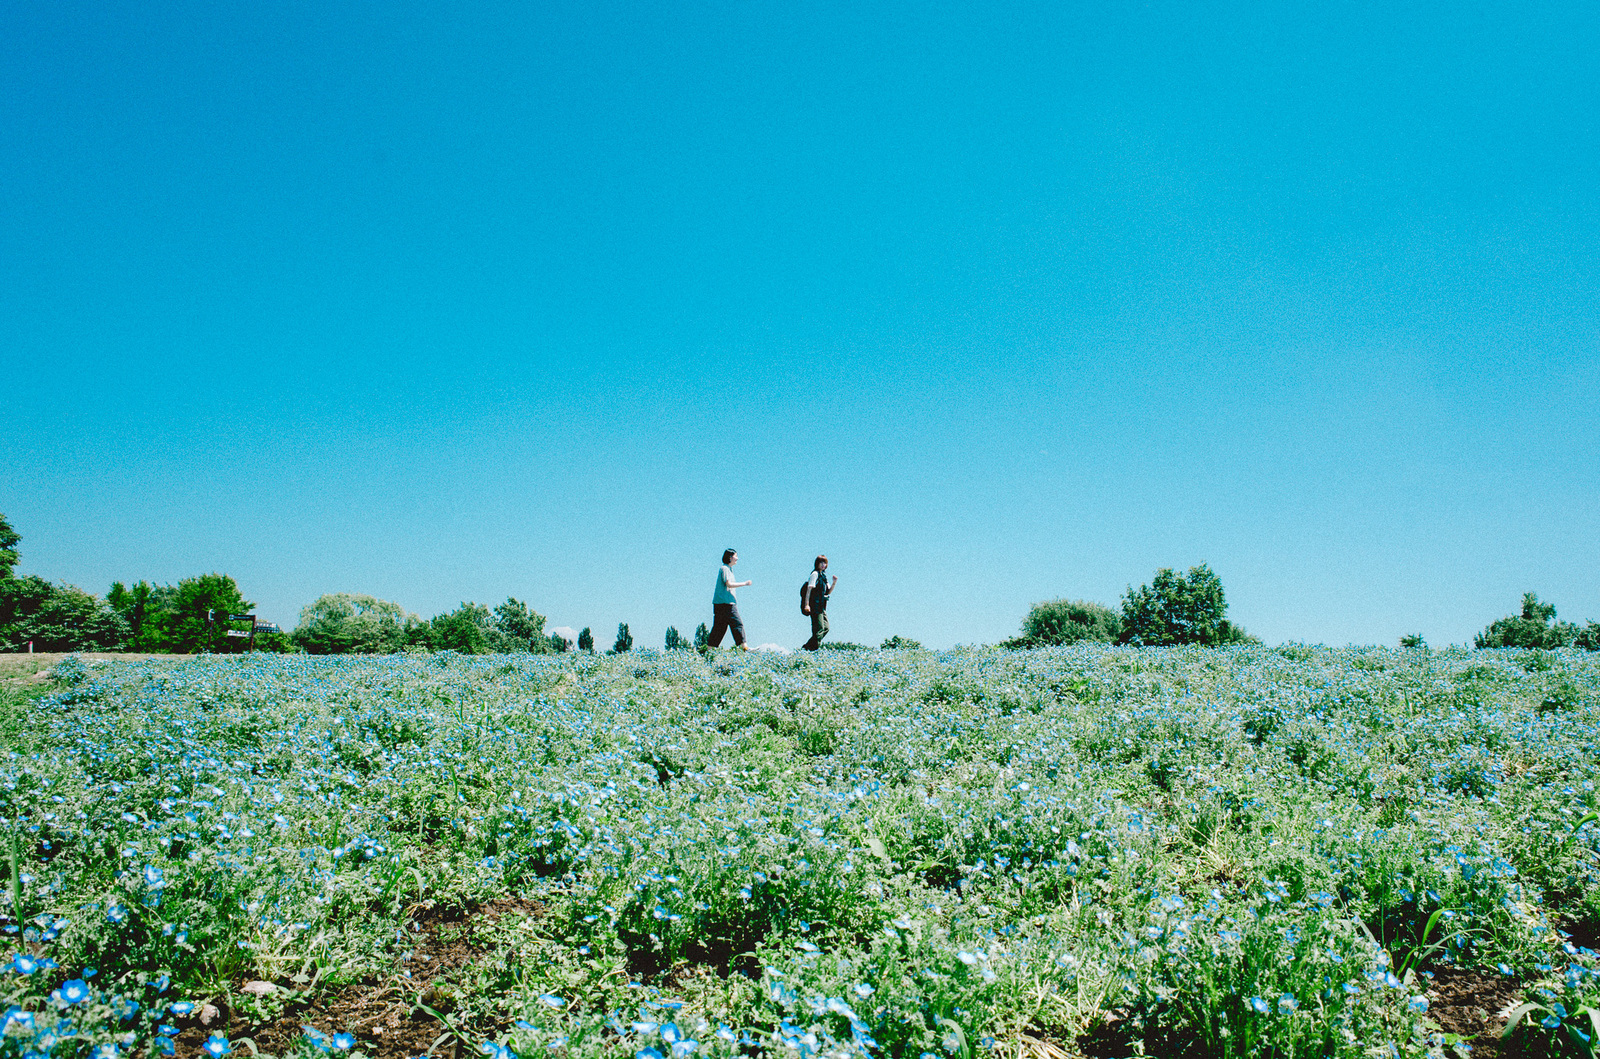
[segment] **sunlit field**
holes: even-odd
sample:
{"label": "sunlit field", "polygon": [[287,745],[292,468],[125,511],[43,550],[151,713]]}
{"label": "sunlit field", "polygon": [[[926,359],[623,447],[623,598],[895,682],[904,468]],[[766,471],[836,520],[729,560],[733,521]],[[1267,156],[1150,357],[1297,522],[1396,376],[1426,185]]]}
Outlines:
{"label": "sunlit field", "polygon": [[1586,652],[1286,648],[865,651],[790,657],[691,652],[545,656],[247,657],[138,662],[66,660],[41,690],[6,690],[0,816],[4,831],[4,1056],[294,1054],[557,1056],[908,1056],[914,1059],[1088,1055],[1261,1056],[1451,1055],[1472,1036],[1482,1056],[1512,1014],[1519,1028],[1501,1048],[1582,1055],[1600,1029],[1593,952],[1600,915],[1596,774],[1600,772],[1600,659]]}

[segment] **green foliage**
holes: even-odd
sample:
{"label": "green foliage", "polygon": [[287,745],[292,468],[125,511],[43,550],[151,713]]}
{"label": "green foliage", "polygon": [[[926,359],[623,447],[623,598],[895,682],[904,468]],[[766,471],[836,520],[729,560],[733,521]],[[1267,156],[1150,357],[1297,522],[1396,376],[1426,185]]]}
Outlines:
{"label": "green foliage", "polygon": [[535,653],[550,652],[552,645],[549,638],[544,635],[545,617],[533,611],[525,604],[513,598],[509,598],[495,609],[495,627],[501,636],[502,650],[525,650]]}
{"label": "green foliage", "polygon": [[9,579],[19,559],[17,547],[21,538],[6,519],[4,515],[0,513],[0,580]]}
{"label": "green foliage", "polygon": [[694,648],[698,650],[707,647],[709,643],[709,627],[703,622],[697,626],[694,635],[694,640],[693,644]]}
{"label": "green foliage", "polygon": [[1116,612],[1101,604],[1087,601],[1058,599],[1034,604],[1022,622],[1021,636],[1005,642],[1002,646],[1013,648],[1056,646],[1082,642],[1115,643],[1122,630],[1122,621]]}
{"label": "green foliage", "polygon": [[21,651],[31,641],[35,651],[121,650],[128,638],[129,627],[120,614],[92,595],[72,586],[53,584],[35,575],[0,579],[0,651]]}
{"label": "green foliage", "polygon": [[170,607],[162,613],[162,648],[178,653],[235,653],[245,649],[244,640],[226,636],[227,630],[233,627],[226,617],[232,613],[248,613],[255,605],[243,598],[233,577],[218,573],[211,573],[181,580],[172,595]]}
{"label": "green foliage", "polygon": [[864,651],[870,649],[868,645],[846,641],[826,641],[820,645],[820,649],[832,651]]}
{"label": "green foliage", "polygon": [[559,654],[573,650],[573,642],[563,637],[558,633],[551,633],[547,639],[549,653]]}
{"label": "green foliage", "polygon": [[590,628],[586,626],[580,631],[577,644],[578,650],[586,652],[594,652],[594,640],[592,632]]}
{"label": "green foliage", "polygon": [[1584,628],[1573,623],[1556,621],[1555,605],[1541,602],[1535,592],[1524,594],[1520,614],[1497,619],[1473,640],[1478,649],[1507,647],[1541,649],[1573,647],[1589,650],[1600,650],[1600,623],[1590,621]]}
{"label": "green foliage", "polygon": [[675,627],[669,626],[665,635],[665,650],[685,650],[692,648],[691,642],[682,637]]}
{"label": "green foliage", "polygon": [[1399,643],[1400,647],[1406,649],[1426,649],[1427,645],[1422,634],[1419,633],[1406,635],[1401,637]]}
{"label": "green foliage", "polygon": [[387,654],[402,651],[407,645],[425,641],[428,631],[421,619],[407,612],[398,604],[362,594],[335,593],[323,595],[301,611],[299,622],[292,635],[294,642],[309,654]]}
{"label": "green foliage", "polygon": [[923,645],[914,639],[894,635],[881,642],[880,649],[889,650],[903,649],[912,650],[921,650]]}
{"label": "green foliage", "polygon": [[1230,624],[1225,618],[1227,606],[1220,578],[1203,562],[1182,576],[1169,568],[1160,569],[1151,583],[1136,590],[1130,587],[1122,602],[1122,626],[1118,641],[1138,646],[1215,645],[1254,642],[1245,631]]}
{"label": "green foliage", "polygon": [[482,604],[463,602],[456,610],[433,618],[431,622],[432,646],[437,650],[447,650],[469,655],[491,653],[498,641],[490,609]]}
{"label": "green foliage", "polygon": [[619,623],[616,639],[610,651],[611,654],[619,654],[629,652],[634,644],[627,623]]}

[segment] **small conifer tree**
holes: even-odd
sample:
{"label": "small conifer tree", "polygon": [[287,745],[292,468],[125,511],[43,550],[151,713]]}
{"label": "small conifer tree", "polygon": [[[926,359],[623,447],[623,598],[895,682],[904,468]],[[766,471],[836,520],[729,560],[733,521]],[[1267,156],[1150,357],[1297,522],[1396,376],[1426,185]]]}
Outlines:
{"label": "small conifer tree", "polygon": [[580,650],[590,652],[594,651],[594,640],[590,627],[584,627],[579,634],[577,645]]}
{"label": "small conifer tree", "polygon": [[610,653],[617,654],[625,653],[631,650],[633,642],[627,623],[618,623],[617,638]]}

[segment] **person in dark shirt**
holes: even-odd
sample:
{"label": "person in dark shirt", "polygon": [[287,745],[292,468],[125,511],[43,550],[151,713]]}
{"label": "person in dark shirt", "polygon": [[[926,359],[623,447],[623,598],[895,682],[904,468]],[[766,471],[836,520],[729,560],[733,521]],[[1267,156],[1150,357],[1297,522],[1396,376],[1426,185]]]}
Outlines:
{"label": "person in dark shirt", "polygon": [[833,577],[830,585],[826,572],[829,561],[825,555],[818,555],[814,562],[814,569],[806,584],[807,592],[806,605],[801,609],[811,617],[812,636],[801,648],[812,651],[817,650],[830,629],[826,612],[828,600],[837,584],[838,577]]}

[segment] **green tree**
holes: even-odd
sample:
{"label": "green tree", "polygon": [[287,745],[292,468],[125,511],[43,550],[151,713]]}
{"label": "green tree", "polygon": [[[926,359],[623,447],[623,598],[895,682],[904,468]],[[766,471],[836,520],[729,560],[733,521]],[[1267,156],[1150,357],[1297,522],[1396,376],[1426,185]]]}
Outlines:
{"label": "green tree", "polygon": [[299,623],[292,634],[293,641],[309,654],[380,653],[396,653],[402,650],[423,624],[420,618],[407,612],[398,604],[362,594],[334,593],[324,595],[300,611]]}
{"label": "green tree", "polygon": [[616,654],[625,653],[631,650],[633,642],[628,625],[624,623],[619,623],[616,640],[610,653]]}
{"label": "green tree", "polygon": [[672,650],[689,649],[691,645],[690,641],[684,639],[675,627],[669,626],[666,631],[665,638],[665,650]]}
{"label": "green tree", "polygon": [[0,650],[12,651],[25,650],[31,641],[35,651],[123,650],[129,633],[128,625],[119,613],[91,594],[73,586],[53,584],[36,576],[0,578]]}
{"label": "green tree", "polygon": [[551,633],[548,638],[549,650],[552,653],[565,653],[572,650],[573,645],[572,641],[566,639],[558,633]]}
{"label": "green tree", "polygon": [[709,643],[709,627],[703,622],[698,625],[695,631],[694,638],[694,648],[699,649],[707,647]]}
{"label": "green tree", "polygon": [[439,650],[450,650],[465,654],[481,654],[493,652],[499,638],[489,608],[482,604],[463,602],[456,610],[436,617],[431,622],[433,646]]}
{"label": "green tree", "polygon": [[12,573],[19,560],[19,554],[17,547],[21,538],[6,519],[4,515],[0,513],[0,580],[12,578]]}
{"label": "green tree", "polygon": [[1524,593],[1520,614],[1496,620],[1474,639],[1475,646],[1480,649],[1505,647],[1544,648],[1576,647],[1600,651],[1600,624],[1592,621],[1582,628],[1573,623],[1556,621],[1556,607],[1540,601],[1535,592]]}
{"label": "green tree", "polygon": [[170,609],[164,616],[164,648],[179,653],[208,652],[222,653],[242,651],[246,645],[244,639],[227,637],[226,633],[232,626],[227,615],[252,611],[254,604],[245,600],[233,578],[218,572],[180,580],[173,594]]}
{"label": "green tree", "polygon": [[591,652],[594,650],[594,640],[590,627],[584,627],[580,632],[578,637],[577,646],[580,651]]}
{"label": "green tree", "polygon": [[1169,568],[1160,569],[1151,583],[1134,590],[1131,586],[1122,601],[1122,629],[1118,640],[1138,646],[1157,646],[1191,644],[1212,645],[1252,642],[1250,635],[1226,621],[1226,601],[1220,578],[1203,562],[1181,576]]}
{"label": "green tree", "polygon": [[1404,649],[1425,649],[1427,645],[1422,634],[1418,633],[1414,634],[1410,634],[1400,637],[1399,646]]}
{"label": "green tree", "polygon": [[1023,620],[1020,637],[1004,642],[1005,647],[1022,648],[1063,645],[1086,641],[1104,643],[1115,643],[1122,630],[1122,619],[1110,608],[1094,602],[1058,599],[1034,604]]}
{"label": "green tree", "polygon": [[921,649],[922,645],[918,641],[897,635],[893,635],[882,642],[880,649],[888,650],[899,649]]}
{"label": "green tree", "polygon": [[530,651],[536,653],[546,653],[552,650],[551,640],[543,634],[546,617],[533,611],[525,604],[513,598],[508,598],[506,602],[495,608],[495,627],[501,638],[496,649],[508,651]]}

